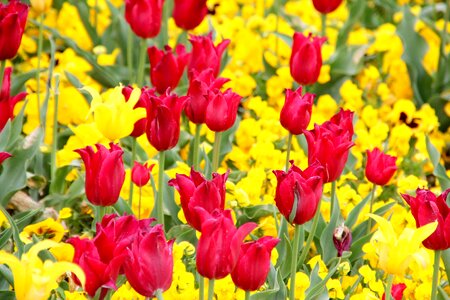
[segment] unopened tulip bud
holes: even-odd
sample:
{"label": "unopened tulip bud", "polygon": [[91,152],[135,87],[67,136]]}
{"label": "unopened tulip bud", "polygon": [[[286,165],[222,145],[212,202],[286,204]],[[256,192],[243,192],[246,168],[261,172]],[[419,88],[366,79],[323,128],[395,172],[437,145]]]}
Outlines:
{"label": "unopened tulip bud", "polygon": [[341,257],[344,251],[348,251],[350,248],[352,240],[352,236],[350,231],[349,228],[342,224],[334,230],[333,235],[333,242],[338,253],[338,257]]}
{"label": "unopened tulip bud", "polygon": [[49,11],[52,6],[52,4],[53,0],[30,0],[30,3],[33,10],[39,15],[48,11]]}

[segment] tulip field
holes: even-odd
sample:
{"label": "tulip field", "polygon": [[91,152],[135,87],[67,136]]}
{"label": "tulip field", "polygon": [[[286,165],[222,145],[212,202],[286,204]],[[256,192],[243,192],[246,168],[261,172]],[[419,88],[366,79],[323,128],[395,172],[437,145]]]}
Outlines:
{"label": "tulip field", "polygon": [[450,300],[450,0],[0,0],[0,300],[94,299],[275,300],[331,299]]}

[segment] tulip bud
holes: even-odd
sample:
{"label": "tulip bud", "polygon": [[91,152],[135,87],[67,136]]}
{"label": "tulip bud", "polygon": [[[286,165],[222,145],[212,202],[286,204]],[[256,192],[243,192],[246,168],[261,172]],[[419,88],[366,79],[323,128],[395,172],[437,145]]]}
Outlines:
{"label": "tulip bud", "polygon": [[337,251],[337,257],[341,257],[344,251],[348,251],[350,248],[352,240],[352,235],[348,227],[342,224],[334,230],[333,235],[333,242]]}
{"label": "tulip bud", "polygon": [[142,164],[136,162],[135,161],[134,166],[132,169],[132,173],[131,178],[133,183],[139,187],[145,186],[149,181],[150,179],[151,172],[154,166],[154,164],[148,166],[148,163]]}
{"label": "tulip bud", "polygon": [[125,18],[128,23],[133,31],[136,35],[142,38],[150,38],[154,37],[158,35],[160,31],[162,20],[162,12],[163,8],[164,0],[126,0],[125,5]]}
{"label": "tulip bud", "polygon": [[343,1],[344,0],[314,0],[312,1],[314,6],[317,11],[323,14],[327,14],[332,12],[336,10],[340,5]]}
{"label": "tulip bud", "polygon": [[[403,293],[406,288],[407,288],[406,284],[402,283],[398,283],[400,284],[396,284],[392,285],[391,292],[392,299],[397,300],[402,300],[403,298]],[[385,292],[382,297],[382,300],[385,300],[386,294],[385,296]]]}
{"label": "tulip bud", "polygon": [[382,186],[387,184],[397,170],[396,161],[397,157],[395,157],[385,154],[378,148],[375,148],[371,151],[367,150],[367,162],[365,170],[365,174],[368,180],[373,183]]}
{"label": "tulip bud", "polygon": [[27,19],[29,7],[17,0],[10,0],[7,5],[0,2],[0,61],[13,58],[17,53],[20,46]]}
{"label": "tulip bud", "polygon": [[[26,92],[19,93],[18,95],[11,97],[10,94],[11,81],[11,77],[12,67],[7,67],[9,68],[5,68],[2,85],[0,91],[0,133],[6,124],[7,121],[14,118],[14,108],[17,103],[25,98],[27,94]],[[1,36],[0,39],[1,41]],[[1,45],[0,48],[1,50]]]}
{"label": "tulip bud", "polygon": [[180,28],[187,30],[191,30],[197,27],[203,20],[208,13],[208,9],[206,4],[207,0],[174,0],[173,18],[176,25]]}
{"label": "tulip bud", "polygon": [[235,93],[230,89],[229,89],[224,92],[217,90],[213,96],[206,109],[206,116],[205,120],[207,127],[211,130],[215,132],[220,132],[225,131],[232,127],[235,122],[240,102],[242,98],[241,96]]}
{"label": "tulip bud", "polygon": [[321,46],[326,40],[326,38],[312,37],[311,34],[307,37],[300,33],[296,32],[294,35],[293,40],[292,53],[290,59],[290,69],[291,75],[298,84],[305,85],[310,85],[316,83],[320,74],[320,70],[322,66]]}
{"label": "tulip bud", "polygon": [[48,11],[52,6],[52,4],[53,0],[30,0],[30,3],[33,10],[39,15]]}
{"label": "tulip bud", "polygon": [[280,122],[283,127],[289,131],[292,135],[298,135],[302,133],[308,126],[311,118],[312,108],[313,103],[315,95],[314,94],[306,93],[302,97],[302,87],[299,87],[296,91],[286,90],[285,104],[282,109],[280,115]]}

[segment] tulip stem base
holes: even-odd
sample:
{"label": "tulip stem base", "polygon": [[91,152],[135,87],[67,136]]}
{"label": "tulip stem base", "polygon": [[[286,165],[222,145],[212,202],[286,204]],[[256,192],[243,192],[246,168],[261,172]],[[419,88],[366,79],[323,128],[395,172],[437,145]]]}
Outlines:
{"label": "tulip stem base", "polygon": [[431,300],[436,300],[437,298],[437,290],[439,283],[439,266],[441,255],[441,250],[435,250],[434,262],[433,271],[432,287],[431,296]]}
{"label": "tulip stem base", "polygon": [[300,229],[300,225],[294,225],[295,230],[294,237],[294,241],[292,253],[292,260],[291,267],[290,282],[289,299],[291,300],[295,300],[295,283],[297,268],[297,262],[299,249],[300,233],[301,233]]}
{"label": "tulip stem base", "polygon": [[250,298],[250,291],[245,291],[245,300],[249,300]]}
{"label": "tulip stem base", "polygon": [[[107,207],[103,206],[96,206],[96,208],[95,223],[94,226],[96,226],[95,224],[97,223],[101,223],[102,220],[106,213],[106,211]],[[95,227],[94,228],[95,230]]]}
{"label": "tulip stem base", "polygon": [[221,144],[222,132],[216,132],[215,135],[214,143],[213,148],[212,168],[212,172],[216,172],[218,170],[219,164],[220,150]]}
{"label": "tulip stem base", "polygon": [[205,283],[204,277],[199,274],[198,273],[199,279],[199,300],[204,300],[204,293],[205,295],[204,291]]}
{"label": "tulip stem base", "polygon": [[391,292],[393,283],[394,276],[393,274],[389,274],[387,279],[387,283],[385,293],[385,300],[392,300],[392,296]]}
{"label": "tulip stem base", "polygon": [[164,222],[163,203],[163,199],[164,179],[164,175],[165,155],[165,151],[160,151],[159,154],[159,160],[158,181],[158,190],[156,207],[157,217],[157,221],[164,226]]}
{"label": "tulip stem base", "polygon": [[0,88],[2,87],[3,83],[4,72],[6,64],[6,60],[0,60]]}
{"label": "tulip stem base", "polygon": [[156,295],[157,300],[162,300],[164,299],[163,294],[161,289],[157,289],[159,290],[156,290],[155,297]]}
{"label": "tulip stem base", "polygon": [[[134,137],[132,137],[132,143],[131,148],[132,146],[131,153],[131,158],[130,167],[133,168],[134,162],[136,158],[136,138]],[[129,192],[129,196],[128,200],[130,208],[132,209],[133,196],[134,186],[133,182],[131,179],[131,172],[130,174],[130,181]]]}
{"label": "tulip stem base", "polygon": [[285,171],[287,172],[289,168],[290,154],[292,146],[292,137],[293,137],[292,133],[289,133],[288,137],[287,146],[286,156]]}
{"label": "tulip stem base", "polygon": [[194,138],[193,147],[193,158],[192,156],[193,162],[193,166],[196,171],[199,171],[199,149],[200,139],[200,135],[202,124],[196,124],[195,134]]}
{"label": "tulip stem base", "polygon": [[141,39],[140,46],[139,61],[137,79],[137,83],[138,87],[143,87],[144,83],[144,79],[145,61],[145,55],[147,51],[147,43],[146,39]]}
{"label": "tulip stem base", "polygon": [[214,298],[214,286],[215,280],[213,279],[209,279],[208,290],[208,300],[213,300]]}
{"label": "tulip stem base", "polygon": [[[372,213],[373,209],[373,202],[374,202],[376,187],[378,187],[374,184],[371,192],[371,196],[369,209],[369,213]],[[372,226],[372,218],[369,218],[368,221],[367,230],[367,234],[370,234]]]}
{"label": "tulip stem base", "polygon": [[325,14],[321,14],[321,33],[322,37],[325,37],[326,35],[326,23],[327,15]]}
{"label": "tulip stem base", "polygon": [[297,264],[301,266],[304,262],[311,246],[311,244],[315,235],[317,228],[320,215],[321,200],[320,200],[314,217],[312,222],[313,222],[311,226],[311,230],[306,241],[305,247],[303,249],[300,257]]}

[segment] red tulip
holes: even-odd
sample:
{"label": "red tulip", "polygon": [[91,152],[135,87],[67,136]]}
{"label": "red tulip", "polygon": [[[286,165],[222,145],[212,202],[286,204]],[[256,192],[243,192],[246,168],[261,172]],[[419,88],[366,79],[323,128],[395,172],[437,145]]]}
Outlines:
{"label": "red tulip", "polygon": [[[134,128],[130,136],[135,137],[139,137],[143,134],[145,133],[146,126],[147,122],[147,118],[143,118],[139,120],[134,124]],[[138,101],[134,107],[133,109],[142,108],[146,108],[147,106],[147,99],[144,92],[148,89],[147,87],[143,87],[141,90],[141,95]],[[122,93],[127,101],[128,101],[133,90],[132,86],[127,86],[122,89]]]}
{"label": "red tulip", "polygon": [[393,176],[397,169],[396,162],[397,158],[383,153],[379,148],[375,148],[371,151],[367,150],[367,162],[365,170],[365,174],[368,180],[373,183],[381,186],[386,185]]}
{"label": "red tulip", "polygon": [[314,6],[317,11],[323,14],[327,14],[332,12],[336,10],[340,5],[343,1],[344,0],[312,0]]}
{"label": "red tulip", "polygon": [[290,59],[290,69],[291,75],[298,84],[305,85],[310,85],[316,83],[320,74],[320,70],[322,66],[321,46],[326,40],[326,38],[312,37],[311,34],[307,37],[300,33],[296,32],[293,37],[293,42],[292,51]]}
{"label": "red tulip", "polygon": [[131,179],[136,186],[140,187],[144,186],[149,182],[150,178],[151,172],[154,166],[154,164],[148,166],[148,163],[143,164],[137,163],[139,162],[134,162],[134,167],[132,168],[132,172]]}
{"label": "red tulip", "polygon": [[231,273],[232,279],[236,286],[246,291],[251,291],[258,290],[265,282],[270,269],[270,260],[271,252],[275,246],[279,243],[279,239],[267,236],[256,241],[245,243],[241,246],[240,254],[236,266]]}
{"label": "red tulip", "polygon": [[208,105],[211,101],[215,94],[229,79],[221,78],[215,78],[214,72],[210,67],[199,74],[194,70],[192,74],[189,88],[187,93],[188,97],[186,102],[185,111],[186,115],[190,121],[196,124],[204,124],[206,121],[206,110]]}
{"label": "red tulip", "polygon": [[6,152],[0,152],[0,166],[3,162],[4,161],[12,156],[10,153]]}
{"label": "red tulip", "polygon": [[331,119],[320,126],[316,124],[313,130],[304,132],[308,145],[308,160],[310,164],[317,161],[324,167],[324,171],[323,175],[324,183],[331,182],[337,179],[341,174],[347,161],[349,149],[355,144],[352,142],[353,128],[350,122],[354,113],[341,110],[338,114]]}
{"label": "red tulip", "polygon": [[121,189],[125,179],[125,172],[122,158],[123,150],[116,144],[110,143],[110,147],[109,151],[104,145],[98,144],[96,146],[98,151],[94,152],[93,148],[89,146],[83,149],[74,150],[80,155],[84,162],[86,171],[86,178],[85,187],[87,199],[94,205],[105,206],[109,206],[115,204],[118,200]]}
{"label": "red tulip", "polygon": [[233,222],[231,216],[231,211],[227,210],[220,212],[216,209],[212,214],[208,214],[203,208],[196,208],[203,219],[202,223],[202,233],[198,243],[196,265],[199,274],[208,279],[220,279],[229,275],[236,265],[238,260],[241,247],[243,240],[251,231],[257,227],[257,223],[246,223],[237,230]]}
{"label": "red tulip", "polygon": [[29,7],[17,0],[10,0],[8,4],[4,4],[0,2],[0,61],[13,58],[17,53],[21,43],[22,38],[26,25]]}
{"label": "red tulip", "polygon": [[425,189],[417,189],[416,193],[416,197],[406,194],[402,194],[402,196],[411,208],[411,212],[416,221],[416,227],[420,227],[438,220],[438,226],[436,231],[423,241],[423,244],[426,248],[434,250],[444,250],[450,248],[450,209],[446,202],[450,189],[445,190],[442,194],[436,197],[434,193]]}
{"label": "red tulip", "polygon": [[[391,294],[393,299],[396,300],[402,300],[403,298],[403,293],[407,286],[403,283],[398,283],[400,284],[394,284],[392,285]],[[382,297],[382,300],[385,300],[385,292]]]}
{"label": "red tulip", "polygon": [[14,116],[14,108],[17,103],[25,98],[27,94],[26,92],[19,93],[18,95],[11,97],[10,95],[11,77],[12,67],[7,67],[4,72],[2,86],[0,92],[0,133],[4,127],[9,119],[13,120]]}
{"label": "red tulip", "polygon": [[181,174],[177,174],[176,178],[169,181],[169,185],[176,188],[180,195],[180,201],[187,223],[200,232],[202,227],[201,219],[195,208],[200,207],[209,213],[211,213],[215,210],[223,211],[225,205],[226,183],[229,172],[222,174],[214,173],[212,174],[213,180],[206,180],[202,174],[191,168],[191,172],[189,177]]}
{"label": "red tulip", "polygon": [[203,20],[208,13],[208,9],[206,4],[207,0],[175,0],[174,3],[173,15],[172,15],[177,26],[185,30],[191,30],[197,27]]}
{"label": "red tulip", "polygon": [[[283,216],[292,224],[296,224],[301,225],[312,219],[315,214],[322,195],[322,190],[323,186],[322,177],[323,167],[316,163],[311,164],[308,168],[303,171],[293,164],[291,160],[291,168],[286,172],[279,170],[273,171],[277,178],[277,183],[275,199],[276,205]],[[295,210],[295,215],[291,213],[294,208]]]}
{"label": "red tulip", "polygon": [[175,147],[178,141],[180,132],[180,118],[182,109],[186,100],[186,97],[179,97],[175,94],[171,94],[168,92],[158,97],[148,91],[147,95],[149,100],[147,104],[147,126],[146,131],[147,137],[151,145],[159,151],[163,151]]}
{"label": "red tulip", "polygon": [[164,0],[125,0],[125,19],[129,24],[134,33],[138,36],[142,38],[150,38],[154,37],[158,35],[160,31],[162,20],[162,12]]}
{"label": "red tulip", "polygon": [[167,242],[161,225],[156,225],[146,232],[140,231],[128,250],[128,259],[124,262],[125,274],[131,286],[140,294],[147,297],[153,297],[156,291],[160,290],[164,291],[170,288],[172,281],[173,266],[174,266],[172,249],[174,240]]}
{"label": "red tulip", "polygon": [[148,53],[150,64],[150,79],[157,92],[161,94],[165,93],[168,88],[172,90],[176,88],[183,74],[183,72],[191,55],[185,51],[185,45],[179,44],[175,49],[177,56],[173,54],[171,47],[165,45],[165,51],[160,50],[154,46],[148,48]]}
{"label": "red tulip", "polygon": [[280,122],[283,127],[289,131],[292,135],[298,135],[302,133],[308,126],[311,118],[312,108],[313,103],[315,95],[314,94],[306,93],[302,97],[302,87],[300,86],[296,91],[286,90],[285,103],[281,111],[280,116]]}
{"label": "red tulip", "polygon": [[333,241],[334,245],[337,250],[337,257],[341,257],[344,251],[349,251],[352,241],[352,235],[350,230],[347,226],[343,225],[342,225],[334,229],[333,236]]}
{"label": "red tulip", "polygon": [[215,132],[220,132],[225,131],[232,127],[236,120],[238,110],[240,102],[242,98],[241,96],[231,91],[231,89],[227,89],[224,93],[218,90],[210,97],[212,97],[206,109],[206,116],[205,120],[207,127],[211,130]]}
{"label": "red tulip", "polygon": [[228,39],[224,40],[215,47],[212,40],[212,33],[206,36],[196,36],[192,35],[189,39],[192,44],[192,51],[190,63],[188,69],[189,70],[188,74],[190,77],[193,71],[194,70],[199,73],[209,68],[213,68],[214,74],[213,72],[214,77],[217,77],[220,71],[220,68],[222,56],[223,53],[230,42]]}

